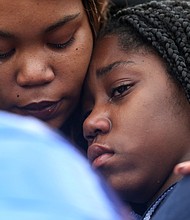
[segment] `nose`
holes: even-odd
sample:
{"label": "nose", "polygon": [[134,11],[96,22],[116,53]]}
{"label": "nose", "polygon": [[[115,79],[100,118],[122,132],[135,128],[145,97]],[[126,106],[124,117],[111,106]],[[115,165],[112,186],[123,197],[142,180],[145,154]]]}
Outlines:
{"label": "nose", "polygon": [[27,56],[22,60],[18,69],[17,76],[17,81],[18,85],[23,86],[21,87],[28,86],[36,86],[43,85],[49,83],[54,80],[55,76],[55,75],[52,68],[49,66],[48,65],[44,57],[35,55],[34,56],[30,55],[30,57],[27,57]]}
{"label": "nose", "polygon": [[93,141],[98,135],[103,135],[109,133],[112,127],[112,123],[110,119],[105,115],[96,115],[91,112],[91,113],[85,120],[83,124],[83,134],[85,139],[89,142]]}

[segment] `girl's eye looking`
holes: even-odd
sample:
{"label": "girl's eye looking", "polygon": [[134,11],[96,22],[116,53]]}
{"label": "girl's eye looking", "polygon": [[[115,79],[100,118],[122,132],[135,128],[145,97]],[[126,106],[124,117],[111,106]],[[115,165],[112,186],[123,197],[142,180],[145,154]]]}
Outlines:
{"label": "girl's eye looking", "polygon": [[123,93],[127,91],[130,87],[130,85],[121,85],[117,87],[112,90],[111,94],[111,98],[119,97],[123,95]]}
{"label": "girl's eye looking", "polygon": [[13,49],[9,50],[9,51],[4,53],[0,52],[0,60],[6,59],[10,57],[15,53],[15,49]]}
{"label": "girl's eye looking", "polygon": [[64,49],[71,45],[74,41],[75,40],[74,37],[71,37],[69,40],[63,43],[56,43],[58,44],[54,43],[48,43],[48,44],[51,48],[58,49]]}

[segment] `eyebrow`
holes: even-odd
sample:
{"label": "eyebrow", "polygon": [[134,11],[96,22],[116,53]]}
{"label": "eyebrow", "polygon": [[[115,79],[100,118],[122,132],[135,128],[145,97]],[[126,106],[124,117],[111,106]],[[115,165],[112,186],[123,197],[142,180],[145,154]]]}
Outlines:
{"label": "eyebrow", "polygon": [[46,27],[45,32],[49,32],[53,31],[61,26],[63,26],[68,23],[77,18],[80,14],[80,12],[78,13],[66,16],[65,17],[61,19],[57,22],[56,23],[51,25],[47,28]]}
{"label": "eyebrow", "polygon": [[[80,12],[78,13],[66,16],[54,24],[50,25],[49,27],[45,29],[45,32],[50,32],[60,27],[61,26],[63,26],[69,22],[77,18],[80,14]],[[10,33],[9,32],[0,30],[0,38],[10,39],[15,38],[15,35]]]}
{"label": "eyebrow", "polygon": [[98,78],[107,74],[113,70],[114,69],[118,68],[120,66],[125,66],[130,64],[134,64],[134,62],[132,61],[116,61],[104,67],[100,68],[99,68],[96,70],[96,74],[97,78]]}

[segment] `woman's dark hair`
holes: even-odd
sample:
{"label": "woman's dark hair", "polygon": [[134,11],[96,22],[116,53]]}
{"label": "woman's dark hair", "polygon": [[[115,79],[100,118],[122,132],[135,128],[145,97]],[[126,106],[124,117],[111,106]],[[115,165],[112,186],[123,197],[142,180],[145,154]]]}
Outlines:
{"label": "woman's dark hair", "polygon": [[152,1],[148,3],[136,5],[137,6],[122,9],[113,15],[110,15],[109,18],[99,33],[98,38],[101,38],[107,35],[116,35],[118,38],[119,46],[121,49],[126,51],[143,47],[147,49],[153,50],[162,58],[166,64],[169,74],[181,85],[184,90],[188,100],[190,101],[190,4],[186,1],[171,1]]}
{"label": "woman's dark hair", "polygon": [[105,21],[106,17],[106,13],[108,8],[109,2],[109,0],[82,0],[82,2],[88,16],[89,22],[91,26],[93,33],[94,37],[96,37],[98,31],[101,26],[101,24]]}

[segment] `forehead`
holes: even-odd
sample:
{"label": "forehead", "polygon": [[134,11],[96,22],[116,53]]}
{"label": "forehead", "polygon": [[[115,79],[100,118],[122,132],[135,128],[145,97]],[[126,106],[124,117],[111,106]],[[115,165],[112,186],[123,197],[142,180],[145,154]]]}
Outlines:
{"label": "forehead", "polygon": [[104,57],[104,58],[111,54],[112,55],[114,55],[114,51],[117,52],[115,51],[121,52],[118,46],[118,37],[113,35],[108,35],[104,37],[100,39],[99,38],[95,44],[95,45],[92,57],[92,61],[90,65],[93,65],[96,61],[96,64],[99,60],[100,64],[102,60],[97,57]]}
{"label": "forehead", "polygon": [[88,73],[86,83],[86,87],[88,90],[92,90],[92,87],[97,87],[98,89],[103,82],[103,78],[107,80],[110,76],[110,74],[115,75],[114,77],[125,77],[129,75],[134,73],[138,73],[141,75],[145,75],[149,72],[155,72],[155,67],[166,74],[166,68],[165,64],[161,58],[161,57],[154,53],[153,51],[145,49],[145,47],[141,47],[134,49],[133,47],[127,51],[122,50],[118,43],[118,39],[117,36],[110,35],[98,40],[95,46]]}
{"label": "forehead", "polygon": [[132,46],[131,49],[130,49],[126,51],[122,50],[118,40],[118,36],[114,35],[107,35],[102,38],[97,40],[93,51],[92,58],[90,63],[89,70],[87,75],[87,79],[86,84],[91,84],[93,80],[97,80],[101,81],[102,76],[108,75],[104,73],[113,71],[110,69],[117,69],[114,67],[119,66],[123,66],[125,62],[126,63],[131,63],[131,58],[133,61],[133,57],[135,60],[137,55],[143,56],[142,55],[148,54],[145,50],[144,48],[139,48],[138,51],[134,50]]}
{"label": "forehead", "polygon": [[37,25],[55,20],[61,16],[63,17],[71,13],[74,13],[83,9],[83,6],[81,0],[26,0],[13,0],[15,1],[9,0],[0,0],[0,7],[1,11],[0,16],[0,28],[18,27],[17,26],[19,22],[20,27],[21,26],[25,25],[26,26],[33,22],[33,25]]}
{"label": "forehead", "polygon": [[106,36],[101,39],[97,40],[97,41],[94,48],[92,56],[87,77],[87,81],[93,76],[95,76],[95,74],[99,68],[106,66],[115,60],[118,59],[123,56],[124,52],[121,51],[118,46],[118,40],[116,36]]}

